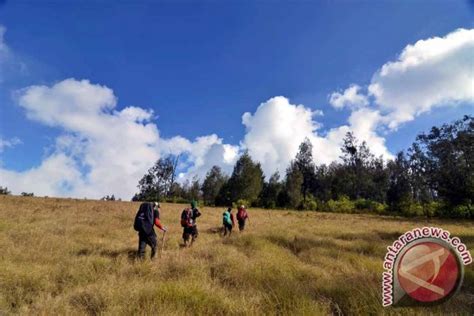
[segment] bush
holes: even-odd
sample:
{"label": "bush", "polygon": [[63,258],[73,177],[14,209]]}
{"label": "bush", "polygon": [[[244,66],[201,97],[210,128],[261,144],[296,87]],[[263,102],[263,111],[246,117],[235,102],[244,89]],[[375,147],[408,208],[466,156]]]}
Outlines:
{"label": "bush", "polygon": [[423,216],[424,215],[424,211],[423,206],[419,203],[411,203],[407,205],[402,209],[402,214],[409,217],[419,216]]}
{"label": "bush", "polygon": [[249,202],[247,200],[243,199],[239,199],[239,200],[236,201],[238,202],[233,202],[232,205],[233,208],[237,208],[241,206],[241,205],[245,205],[243,206],[247,207],[251,206]]}
{"label": "bush", "polygon": [[453,217],[468,218],[474,218],[474,208],[472,204],[462,204],[464,205],[459,205],[454,207],[452,210]]}
{"label": "bush", "polygon": [[326,204],[326,205],[325,209],[330,212],[351,213],[353,213],[355,209],[355,203],[352,201],[346,196],[341,196],[338,200],[334,200],[330,199]]}
{"label": "bush", "polygon": [[302,208],[303,210],[307,210],[316,211],[318,208],[318,203],[316,199],[311,195],[308,195],[305,202],[302,202]]}
{"label": "bush", "polygon": [[383,214],[386,210],[387,205],[378,202],[366,199],[357,199],[354,203],[356,209],[359,210],[372,212],[378,214]]}
{"label": "bush", "polygon": [[7,189],[9,188],[5,187],[0,186],[0,195],[9,195],[12,193]]}
{"label": "bush", "polygon": [[424,211],[424,215],[428,217],[431,217],[436,216],[439,214],[441,206],[441,203],[437,202],[431,202],[423,204]]}

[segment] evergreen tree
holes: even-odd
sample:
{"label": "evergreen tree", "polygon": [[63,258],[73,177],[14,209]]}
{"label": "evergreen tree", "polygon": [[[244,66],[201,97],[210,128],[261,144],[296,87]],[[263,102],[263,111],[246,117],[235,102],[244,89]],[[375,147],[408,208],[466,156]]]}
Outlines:
{"label": "evergreen tree", "polygon": [[160,158],[155,164],[140,180],[138,185],[139,193],[134,196],[132,200],[147,201],[158,201],[165,197],[170,196],[171,190],[174,184],[177,161],[178,158],[170,155],[165,158]]}
{"label": "evergreen tree", "polygon": [[208,172],[204,181],[201,188],[203,196],[204,202],[208,205],[212,205],[216,203],[216,199],[218,195],[220,190],[227,180],[227,178],[222,172],[221,168],[217,166],[213,166],[209,172]]}
{"label": "evergreen tree", "polygon": [[315,178],[315,166],[313,160],[312,152],[313,148],[312,144],[308,138],[304,138],[306,139],[300,144],[298,153],[295,158],[295,163],[301,173],[303,177],[303,181],[301,186],[301,190],[303,197],[303,202],[305,202]]}
{"label": "evergreen tree", "polygon": [[388,166],[390,175],[389,182],[389,187],[387,193],[387,201],[391,211],[401,213],[406,212],[412,202],[412,192],[410,182],[409,163],[405,156],[404,152],[399,152],[395,160],[390,162],[389,162]]}
{"label": "evergreen tree", "polygon": [[286,173],[285,186],[287,202],[287,206],[294,208],[300,208],[303,200],[303,197],[301,189],[304,181],[304,177],[300,169],[294,161],[292,161],[287,169]]}
{"label": "evergreen tree", "polygon": [[224,196],[223,200],[237,201],[241,199],[245,200],[250,204],[256,202],[263,187],[263,172],[260,163],[253,162],[247,151],[237,161],[232,174],[228,182],[228,186],[225,187],[226,193],[230,196]]}
{"label": "evergreen tree", "polygon": [[439,128],[434,126],[428,134],[422,134],[417,137],[416,143],[419,149],[418,153],[424,160],[425,172],[427,180],[432,188],[438,195],[442,199],[447,203],[450,208],[459,205],[472,205],[474,200],[474,116],[466,116],[462,119],[450,124],[445,124]]}
{"label": "evergreen tree", "polygon": [[278,197],[280,193],[283,189],[283,185],[280,181],[280,176],[277,170],[270,178],[268,182],[265,182],[259,200],[261,206],[265,208],[274,208],[278,206]]}

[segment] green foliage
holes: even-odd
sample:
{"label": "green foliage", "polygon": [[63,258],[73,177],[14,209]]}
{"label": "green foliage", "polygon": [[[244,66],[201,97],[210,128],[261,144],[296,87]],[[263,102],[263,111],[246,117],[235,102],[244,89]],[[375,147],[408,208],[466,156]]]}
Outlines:
{"label": "green foliage", "polygon": [[455,208],[459,205],[468,205],[473,203],[474,199],[474,116],[466,116],[462,119],[450,124],[445,124],[440,127],[433,127],[429,134],[422,134],[418,136],[415,144],[418,149],[418,154],[425,170],[425,175],[432,189],[436,190],[439,197],[446,202],[448,207],[464,212],[464,208]]}
{"label": "green foliage", "polygon": [[179,157],[175,157],[170,155],[165,158],[160,158],[148,171],[138,183],[139,192],[134,196],[132,200],[137,201],[158,201],[170,195],[171,191],[175,182],[175,177],[176,169]]}
{"label": "green foliage", "polygon": [[[335,212],[370,212],[378,214],[392,214],[410,216],[431,216],[474,218],[472,207],[474,200],[474,117],[466,115],[463,119],[438,127],[433,127],[429,133],[419,135],[413,145],[405,152],[398,153],[395,159],[387,162],[381,157],[375,157],[370,151],[366,142],[361,142],[350,132],[346,134],[341,151],[341,162],[333,162],[329,166],[323,165],[316,166],[313,160],[313,146],[309,139],[305,139],[300,145],[296,155],[287,168],[284,180],[280,182],[280,175],[276,172],[265,182],[260,164],[253,161],[247,151],[235,163],[232,175],[229,179],[218,166],[212,166],[201,187],[197,178],[187,182],[182,186],[174,181],[177,159],[171,157],[160,159],[139,182],[140,192],[133,198],[137,200],[156,200],[163,199],[175,201],[195,199],[203,199],[205,204],[212,205],[229,206],[242,198],[246,205],[268,208],[287,208],[311,210],[318,209]],[[8,194],[9,190],[1,188],[0,194]]]}
{"label": "green foliage", "polygon": [[409,164],[404,153],[400,152],[397,156],[396,159],[388,164],[390,174],[389,183],[389,188],[387,194],[387,201],[391,212],[404,214],[407,213],[410,206],[413,203],[412,192],[410,185]]}
{"label": "green foliage", "polygon": [[101,200],[108,201],[115,201],[116,199],[113,193],[111,196],[107,195],[101,198]]}
{"label": "green foliage", "polygon": [[278,203],[278,197],[280,193],[284,189],[283,185],[280,181],[280,176],[278,172],[276,172],[270,177],[269,181],[264,183],[262,191],[259,198],[259,206],[272,209],[277,207]]}
{"label": "green foliage", "polygon": [[309,194],[313,181],[315,173],[315,168],[312,154],[313,148],[312,144],[308,138],[304,138],[306,139],[300,144],[298,153],[295,158],[295,164],[298,169],[301,173],[303,180],[301,184],[301,192],[303,196],[303,203],[305,203],[308,194]]}
{"label": "green foliage", "polygon": [[21,196],[29,197],[33,197],[34,195],[34,193],[23,192],[22,191]]}
{"label": "green foliage", "polygon": [[238,201],[232,203],[232,207],[236,209],[242,205],[244,205],[246,207],[250,206],[250,205],[249,201],[248,201],[244,199],[241,199],[237,200]]}
{"label": "green foliage", "polygon": [[9,188],[5,187],[0,186],[0,195],[9,195],[12,193],[7,189]]}
{"label": "green foliage", "polygon": [[302,173],[295,162],[291,162],[287,170],[286,176],[285,187],[288,197],[288,204],[284,205],[292,208],[300,208],[303,197],[301,190],[304,180],[303,174]]}
{"label": "green foliage", "polygon": [[358,199],[354,201],[355,210],[356,209],[360,211],[366,211],[378,214],[383,214],[386,210],[387,206],[384,204],[374,201],[366,199]]}
{"label": "green foliage", "polygon": [[335,200],[331,199],[326,203],[324,208],[326,211],[342,213],[353,213],[355,210],[355,203],[352,201],[346,196],[341,196],[339,199]]}
{"label": "green foliage", "polygon": [[306,199],[306,200],[302,202],[302,207],[304,210],[308,210],[315,211],[318,209],[318,201],[310,194],[309,194]]}
{"label": "green foliage", "polygon": [[222,186],[216,201],[225,205],[230,205],[231,201],[236,201],[240,199],[244,199],[250,204],[256,202],[263,188],[263,172],[259,163],[255,163],[246,151],[237,161],[232,174],[230,178],[226,184]]}
{"label": "green foliage", "polygon": [[222,187],[225,183],[227,181],[227,177],[223,174],[221,168],[217,166],[213,166],[209,172],[208,172],[204,181],[201,188],[204,202],[208,205],[213,205],[216,203],[216,199]]}
{"label": "green foliage", "polygon": [[474,205],[472,204],[466,204],[458,205],[454,207],[451,207],[447,204],[442,204],[441,206],[440,204],[438,211],[438,215],[442,217],[459,218],[474,218]]}

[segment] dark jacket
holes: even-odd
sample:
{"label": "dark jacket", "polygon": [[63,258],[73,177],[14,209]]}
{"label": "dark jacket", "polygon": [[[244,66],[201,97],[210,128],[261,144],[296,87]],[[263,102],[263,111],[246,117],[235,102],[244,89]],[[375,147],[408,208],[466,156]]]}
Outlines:
{"label": "dark jacket", "polygon": [[144,202],[140,206],[135,218],[134,225],[135,230],[146,235],[154,234],[155,233],[153,228],[155,224],[162,230],[162,226],[159,219],[160,216],[158,210],[154,210],[152,203]]}

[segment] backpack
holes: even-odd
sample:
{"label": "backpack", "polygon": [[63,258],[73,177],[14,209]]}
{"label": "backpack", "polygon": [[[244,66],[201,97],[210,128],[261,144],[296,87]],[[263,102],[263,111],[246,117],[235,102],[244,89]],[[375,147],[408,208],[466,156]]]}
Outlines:
{"label": "backpack", "polygon": [[151,233],[152,229],[153,229],[154,219],[153,207],[152,207],[151,203],[144,202],[140,206],[138,211],[135,217],[134,224],[134,229],[139,232],[143,232],[147,234]]}
{"label": "backpack", "polygon": [[226,210],[223,214],[223,224],[226,225],[232,225],[231,216],[230,218],[230,213],[227,211]]}
{"label": "backpack", "polygon": [[242,220],[246,219],[248,216],[246,210],[242,208],[243,209],[239,209],[237,213],[237,220],[241,221]]}
{"label": "backpack", "polygon": [[184,227],[191,227],[193,223],[192,217],[192,213],[191,209],[187,208],[185,209],[184,209],[181,215],[181,226]]}

